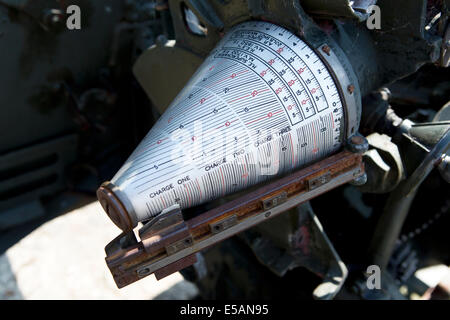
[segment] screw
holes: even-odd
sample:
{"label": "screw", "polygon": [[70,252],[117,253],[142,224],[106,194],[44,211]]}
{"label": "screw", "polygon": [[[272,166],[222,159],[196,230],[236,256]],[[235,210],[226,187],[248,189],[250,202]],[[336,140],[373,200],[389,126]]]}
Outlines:
{"label": "screw", "polygon": [[366,138],[358,133],[356,133],[356,134],[350,137],[347,141],[347,142],[346,146],[348,150],[354,153],[357,153],[362,154],[368,150],[369,146],[369,144]]}
{"label": "screw", "polygon": [[349,85],[347,89],[350,94],[354,94],[353,93],[355,89],[355,86],[353,85]]}
{"label": "screw", "polygon": [[150,273],[150,269],[149,268],[145,268],[143,269],[142,269],[138,271],[138,275],[142,277],[143,276],[145,276],[149,274]]}
{"label": "screw", "polygon": [[363,137],[358,135],[354,135],[353,137],[352,135],[351,141],[353,144],[357,144],[360,145],[364,143],[365,141]]}
{"label": "screw", "polygon": [[267,219],[271,214],[270,210],[269,212],[266,213],[265,216]]}
{"label": "screw", "polygon": [[324,45],[322,48],[322,51],[328,55],[330,55],[330,50],[331,50],[329,46],[328,45]]}
{"label": "screw", "polygon": [[164,46],[168,41],[167,37],[165,35],[161,34],[162,35],[158,35],[156,39],[156,44],[159,46]]}

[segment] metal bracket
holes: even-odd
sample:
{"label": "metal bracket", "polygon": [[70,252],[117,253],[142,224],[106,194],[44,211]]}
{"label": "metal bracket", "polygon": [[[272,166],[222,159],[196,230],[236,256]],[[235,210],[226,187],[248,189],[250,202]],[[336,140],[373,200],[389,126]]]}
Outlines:
{"label": "metal bracket", "polygon": [[123,241],[120,250],[108,250],[106,260],[107,264],[110,269],[119,288],[123,287],[153,273],[159,279],[193,264],[197,261],[196,254],[202,250],[261,223],[338,186],[351,181],[364,173],[361,154],[344,151],[321,161],[309,167],[301,169],[267,184],[262,185],[251,192],[185,221],[178,204],[167,209],[143,226],[139,232],[141,241]]}
{"label": "metal bracket", "polygon": [[283,191],[282,193],[278,194],[267,199],[264,199],[263,202],[263,206],[264,210],[267,210],[275,207],[281,204],[287,200],[287,192],[285,192]]}
{"label": "metal bracket", "polygon": [[141,228],[139,234],[146,252],[151,253],[155,253],[164,248],[166,254],[171,255],[192,245],[193,241],[192,237],[185,222],[180,208],[178,204],[176,204],[162,211],[160,215],[157,216]]}
{"label": "metal bracket", "polygon": [[184,222],[183,216],[179,205],[176,204],[164,210],[156,217],[151,220],[142,227],[139,231],[139,235],[141,239],[145,239],[151,237],[151,236],[164,231],[168,229],[172,229],[180,224]]}

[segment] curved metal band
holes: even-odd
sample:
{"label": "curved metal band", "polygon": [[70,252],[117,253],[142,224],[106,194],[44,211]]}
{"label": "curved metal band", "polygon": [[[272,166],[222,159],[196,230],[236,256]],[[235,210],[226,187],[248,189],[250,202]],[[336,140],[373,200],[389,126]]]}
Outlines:
{"label": "curved metal band", "polygon": [[[324,63],[328,66],[328,70],[333,77],[337,86],[345,112],[345,135],[346,133],[345,139],[347,139],[354,135],[358,130],[361,117],[361,110],[360,91],[359,84],[350,63],[345,63],[343,60],[347,58],[340,59],[330,46],[326,44],[323,44],[316,48],[316,52],[322,59]],[[356,81],[351,81],[352,77]]]}

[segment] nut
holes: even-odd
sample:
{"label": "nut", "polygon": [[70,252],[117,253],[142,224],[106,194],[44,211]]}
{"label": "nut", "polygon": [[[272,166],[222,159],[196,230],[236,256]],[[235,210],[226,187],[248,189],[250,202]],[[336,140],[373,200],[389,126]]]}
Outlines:
{"label": "nut", "polygon": [[322,51],[328,55],[330,55],[330,50],[331,50],[329,46],[328,45],[324,45],[322,48]]}

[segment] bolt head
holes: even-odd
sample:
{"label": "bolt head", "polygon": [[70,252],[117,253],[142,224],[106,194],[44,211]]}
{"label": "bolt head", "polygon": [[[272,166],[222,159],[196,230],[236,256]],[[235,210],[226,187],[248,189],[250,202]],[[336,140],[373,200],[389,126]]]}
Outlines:
{"label": "bolt head", "polygon": [[328,55],[330,55],[330,51],[331,51],[330,47],[327,45],[325,45],[322,47],[322,51]]}
{"label": "bolt head", "polygon": [[355,86],[353,85],[349,85],[347,88],[347,89],[350,94],[354,94],[353,93],[355,89]]}

